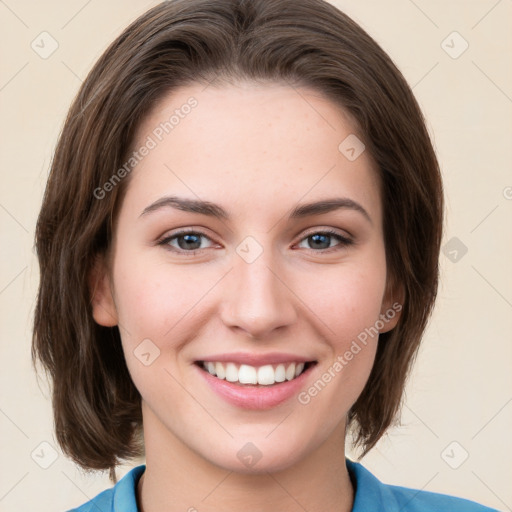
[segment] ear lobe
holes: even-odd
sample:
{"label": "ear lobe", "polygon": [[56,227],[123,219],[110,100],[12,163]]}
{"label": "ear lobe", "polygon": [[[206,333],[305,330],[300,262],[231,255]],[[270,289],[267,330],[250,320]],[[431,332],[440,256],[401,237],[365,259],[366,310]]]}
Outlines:
{"label": "ear lobe", "polygon": [[117,312],[111,289],[110,279],[105,260],[103,256],[98,256],[89,275],[89,288],[90,292],[93,317],[97,324],[107,327],[112,327],[118,325],[118,319]]}
{"label": "ear lobe", "polygon": [[401,315],[405,298],[405,291],[402,283],[396,284],[393,279],[390,279],[387,284],[385,294],[382,303],[380,318],[384,324],[383,328],[378,330],[381,334],[392,330],[397,325]]}

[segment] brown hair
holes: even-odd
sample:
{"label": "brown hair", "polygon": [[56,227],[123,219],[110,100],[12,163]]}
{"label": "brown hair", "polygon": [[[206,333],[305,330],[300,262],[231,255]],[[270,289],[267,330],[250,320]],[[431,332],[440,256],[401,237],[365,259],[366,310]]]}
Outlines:
{"label": "brown hair", "polygon": [[53,406],[57,440],[65,452],[85,469],[113,469],[120,461],[142,453],[140,396],[131,379],[124,360],[118,328],[101,327],[93,321],[88,277],[97,255],[107,252],[111,240],[113,220],[128,178],[99,200],[94,191],[108,181],[124,163],[137,128],[158,100],[178,86],[222,80],[270,81],[308,86],[322,93],[353,116],[381,176],[385,242],[389,279],[403,287],[403,309],[396,328],[380,335],[375,363],[366,386],[349,413],[349,425],[355,429],[357,443],[367,452],[392,424],[399,410],[405,382],[435,301],[438,282],[438,265],[443,213],[442,183],[436,157],[420,110],[407,83],[385,52],[363,29],[335,7],[322,0],[174,0],[157,5],[132,23],[107,49],[86,78],[71,107],[57,145],[36,229],[36,248],[42,273],[35,313],[32,353],[34,365],[38,358],[53,380]]}

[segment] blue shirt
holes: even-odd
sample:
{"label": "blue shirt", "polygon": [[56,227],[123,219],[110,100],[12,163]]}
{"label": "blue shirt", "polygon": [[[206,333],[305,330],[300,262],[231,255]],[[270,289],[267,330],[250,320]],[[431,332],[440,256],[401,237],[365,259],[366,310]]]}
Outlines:
{"label": "blue shirt", "polygon": [[[348,471],[355,489],[355,494],[352,512],[497,512],[496,509],[492,509],[467,500],[446,495],[385,484],[379,481],[376,477],[360,464],[346,459]],[[136,500],[136,490],[138,481],[145,470],[145,465],[140,465],[128,472],[114,487],[99,494],[95,498],[70,512],[138,512]]]}

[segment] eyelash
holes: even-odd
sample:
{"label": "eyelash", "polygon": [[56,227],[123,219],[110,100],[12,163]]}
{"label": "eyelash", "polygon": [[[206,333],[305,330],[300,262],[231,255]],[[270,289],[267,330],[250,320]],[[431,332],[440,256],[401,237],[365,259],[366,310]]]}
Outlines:
{"label": "eyelash", "polygon": [[[354,244],[353,240],[342,235],[330,229],[326,229],[324,230],[311,232],[299,240],[299,243],[315,235],[325,235],[333,237],[339,242],[336,246],[318,250],[312,249],[306,249],[312,252],[324,254],[329,253]],[[188,230],[182,230],[164,238],[157,242],[157,245],[163,246],[167,246],[166,249],[177,254],[191,256],[206,250],[207,249],[196,249],[188,251],[187,250],[179,249],[170,246],[171,241],[182,236],[191,235],[198,235],[208,239],[211,241],[210,237],[200,231]]]}

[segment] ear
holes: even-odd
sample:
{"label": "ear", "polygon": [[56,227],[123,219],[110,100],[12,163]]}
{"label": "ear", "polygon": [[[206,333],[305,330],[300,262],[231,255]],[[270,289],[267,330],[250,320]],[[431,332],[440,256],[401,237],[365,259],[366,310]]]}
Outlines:
{"label": "ear", "polygon": [[89,275],[89,286],[93,316],[96,323],[106,327],[112,327],[118,325],[118,316],[113,297],[109,274],[104,255],[97,256]]}
{"label": "ear", "polygon": [[395,279],[390,275],[387,281],[380,314],[380,318],[384,324],[383,328],[378,330],[381,334],[392,330],[397,324],[401,316],[401,311],[402,311],[405,298],[405,291],[402,283],[397,283]]}

